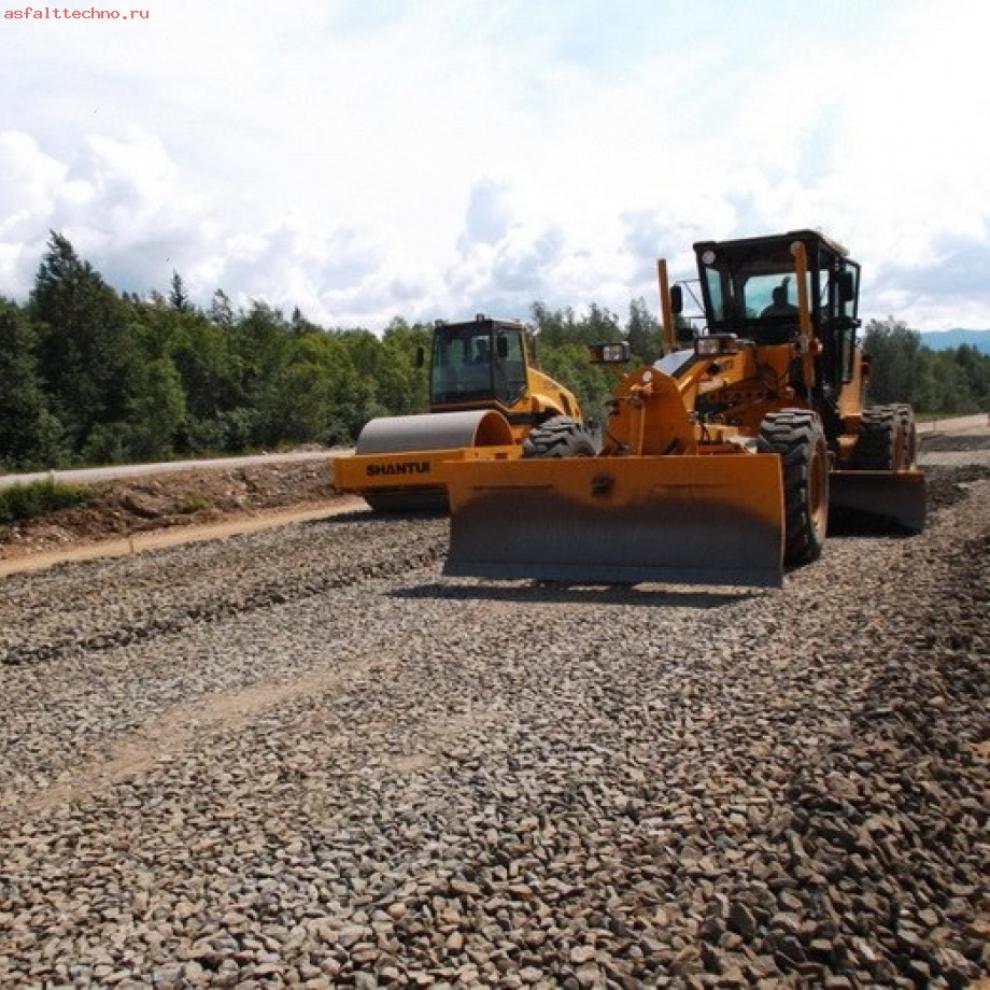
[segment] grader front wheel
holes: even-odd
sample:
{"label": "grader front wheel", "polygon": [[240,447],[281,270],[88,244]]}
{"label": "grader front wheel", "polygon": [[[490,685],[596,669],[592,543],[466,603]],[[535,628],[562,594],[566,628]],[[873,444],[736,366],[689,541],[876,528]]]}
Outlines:
{"label": "grader front wheel", "polygon": [[785,509],[785,563],[791,565],[805,564],[818,559],[823,549],[828,524],[829,480],[828,452],[823,430],[818,416],[808,410],[786,409],[766,416],[760,428],[760,450],[780,455],[783,478]]}
{"label": "grader front wheel", "polygon": [[562,416],[554,416],[532,429],[523,444],[522,457],[529,458],[590,457],[596,454],[595,445],[590,435],[581,423],[570,417]]}

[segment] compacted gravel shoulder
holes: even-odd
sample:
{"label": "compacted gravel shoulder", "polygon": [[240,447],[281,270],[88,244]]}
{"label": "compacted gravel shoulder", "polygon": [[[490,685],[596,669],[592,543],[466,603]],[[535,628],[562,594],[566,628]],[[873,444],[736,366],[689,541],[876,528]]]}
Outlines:
{"label": "compacted gravel shoulder", "polygon": [[920,538],[836,536],[819,563],[789,574],[782,592],[643,586],[628,590],[451,581],[439,576],[448,527],[444,519],[381,520],[365,514],[5,580],[0,608],[0,986],[420,986],[965,987],[990,974],[987,824],[990,793],[990,481],[981,470],[932,469],[934,519]]}

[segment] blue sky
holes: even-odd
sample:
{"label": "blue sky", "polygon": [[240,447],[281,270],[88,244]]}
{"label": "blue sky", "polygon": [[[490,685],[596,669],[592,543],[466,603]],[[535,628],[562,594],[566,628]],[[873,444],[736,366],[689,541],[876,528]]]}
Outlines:
{"label": "blue sky", "polygon": [[[580,308],[592,299],[620,311],[638,294],[655,304],[654,258],[667,256],[677,275],[690,275],[692,241],[811,226],[831,231],[864,263],[862,312],[869,317],[894,314],[922,330],[990,323],[990,154],[990,93],[983,62],[990,7],[962,0],[811,4],[777,2],[533,0],[527,3],[471,0],[299,0],[253,4],[240,0],[132,0],[150,16],[125,22],[0,19],[0,176],[0,294],[25,297],[50,228],[60,230],[119,288],[142,292],[166,287],[174,267],[202,303],[220,286],[240,303],[259,298],[331,325],[384,326],[392,316],[453,318],[478,311],[524,317],[533,299]],[[1,0],[0,11],[25,9]]]}

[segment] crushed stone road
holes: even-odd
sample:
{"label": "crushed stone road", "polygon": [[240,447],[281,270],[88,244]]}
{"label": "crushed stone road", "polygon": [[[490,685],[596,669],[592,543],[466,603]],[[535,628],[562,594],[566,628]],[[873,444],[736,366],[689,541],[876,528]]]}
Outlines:
{"label": "crushed stone road", "polygon": [[965,986],[990,972],[987,821],[990,792],[990,485],[985,472],[940,468],[933,525],[917,539],[836,536],[819,563],[789,574],[783,592],[670,588],[553,588],[442,579],[446,519],[383,520],[361,513],[241,537],[6,578],[0,607],[0,986],[153,986],[719,986]]}

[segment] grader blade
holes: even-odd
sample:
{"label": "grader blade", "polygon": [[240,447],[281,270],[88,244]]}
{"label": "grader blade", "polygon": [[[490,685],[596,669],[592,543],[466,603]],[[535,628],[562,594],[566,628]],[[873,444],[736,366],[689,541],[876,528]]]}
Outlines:
{"label": "grader blade", "polygon": [[830,474],[829,499],[834,521],[878,531],[898,530],[914,533],[923,531],[926,515],[926,493],[924,475],[919,471],[888,472],[884,471],[837,471]]}
{"label": "grader blade", "polygon": [[652,582],[779,587],[782,582],[784,503],[780,464],[777,455],[724,455],[573,458],[554,460],[481,461],[449,465],[448,485],[451,507],[451,543],[444,574],[489,578],[554,580],[572,583],[629,583]]}

